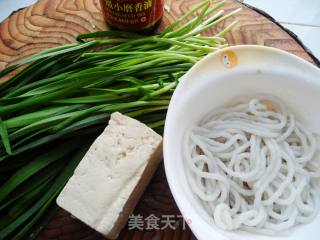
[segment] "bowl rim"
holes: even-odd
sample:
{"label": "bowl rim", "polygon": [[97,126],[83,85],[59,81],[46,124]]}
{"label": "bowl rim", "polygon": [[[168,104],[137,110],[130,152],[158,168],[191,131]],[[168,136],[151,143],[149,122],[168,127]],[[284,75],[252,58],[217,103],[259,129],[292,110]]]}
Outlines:
{"label": "bowl rim", "polygon": [[[227,51],[237,51],[241,50],[256,51],[262,51],[268,53],[274,53],[283,56],[292,60],[296,61],[297,64],[302,64],[309,68],[310,70],[315,71],[320,74],[319,68],[306,60],[286,51],[271,47],[256,45],[238,45],[224,48],[217,51],[209,54],[197,63],[183,76],[179,79],[181,80],[178,85],[172,96],[168,109],[164,128],[163,141],[163,148],[164,164],[165,172],[169,187],[176,203],[178,207],[181,212],[184,219],[188,218],[192,218],[192,224],[188,224],[190,228],[197,238],[198,239],[208,239],[208,237],[203,231],[203,226],[208,225],[206,221],[193,209],[191,205],[182,189],[179,189],[178,185],[175,180],[176,169],[171,167],[170,160],[170,155],[167,138],[169,134],[168,132],[171,128],[172,110],[176,102],[183,93],[181,91],[188,80],[187,76],[191,73],[200,69],[206,62],[211,61],[212,58],[219,57],[222,52]],[[230,238],[216,231],[218,236],[220,240],[226,240]],[[215,231],[215,229],[210,227],[210,231],[211,230]]]}

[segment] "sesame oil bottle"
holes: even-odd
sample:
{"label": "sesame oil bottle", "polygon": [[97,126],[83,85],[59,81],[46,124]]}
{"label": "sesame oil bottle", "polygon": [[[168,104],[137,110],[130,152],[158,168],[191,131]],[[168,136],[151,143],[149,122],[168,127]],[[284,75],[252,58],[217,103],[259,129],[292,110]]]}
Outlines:
{"label": "sesame oil bottle", "polygon": [[163,15],[164,7],[164,0],[100,0],[101,7],[104,15],[105,20],[110,27],[121,30],[138,32],[145,33],[149,33],[153,31],[156,27],[160,21]]}

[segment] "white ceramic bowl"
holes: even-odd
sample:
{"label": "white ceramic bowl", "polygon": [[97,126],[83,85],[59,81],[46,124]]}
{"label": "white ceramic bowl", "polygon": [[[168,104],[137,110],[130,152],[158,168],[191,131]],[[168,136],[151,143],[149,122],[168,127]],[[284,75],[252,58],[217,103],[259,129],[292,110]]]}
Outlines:
{"label": "white ceramic bowl", "polygon": [[[216,228],[210,216],[204,210],[199,200],[191,191],[186,179],[182,155],[182,141],[185,130],[191,125],[197,122],[213,109],[224,105],[234,98],[240,96],[256,95],[260,93],[274,95],[282,100],[298,118],[312,130],[320,133],[320,70],[308,62],[286,52],[271,48],[251,45],[230,47],[212,54],[206,57],[198,63],[182,77],[178,86],[174,93],[168,110],[164,133],[164,160],[167,179],[174,198],[185,219],[196,236],[200,240],[247,239],[263,240],[276,238],[240,232],[225,232]],[[281,239],[299,240],[304,239],[313,240],[320,239],[320,214],[311,224],[296,226],[288,236],[281,237]]]}

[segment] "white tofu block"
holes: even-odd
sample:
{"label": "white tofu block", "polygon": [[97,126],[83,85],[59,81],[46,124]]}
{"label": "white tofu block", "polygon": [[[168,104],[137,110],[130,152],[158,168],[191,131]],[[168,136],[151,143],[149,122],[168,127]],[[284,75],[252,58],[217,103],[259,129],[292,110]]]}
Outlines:
{"label": "white tofu block", "polygon": [[162,158],[162,137],[144,124],[134,119],[128,117],[116,112],[112,114],[108,125],[104,131],[95,141],[77,167],[74,173],[60,194],[57,199],[57,204],[85,223],[105,236],[112,239],[116,238],[123,227],[150,180],[153,174]]}

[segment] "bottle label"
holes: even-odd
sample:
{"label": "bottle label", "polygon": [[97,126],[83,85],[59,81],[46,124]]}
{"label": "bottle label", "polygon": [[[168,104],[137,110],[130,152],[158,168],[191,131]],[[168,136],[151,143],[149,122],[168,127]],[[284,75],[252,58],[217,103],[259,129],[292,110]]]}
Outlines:
{"label": "bottle label", "polygon": [[154,24],[162,17],[163,11],[164,0],[101,0],[101,4],[103,9],[106,20],[113,27],[125,30],[141,30],[145,29]]}

